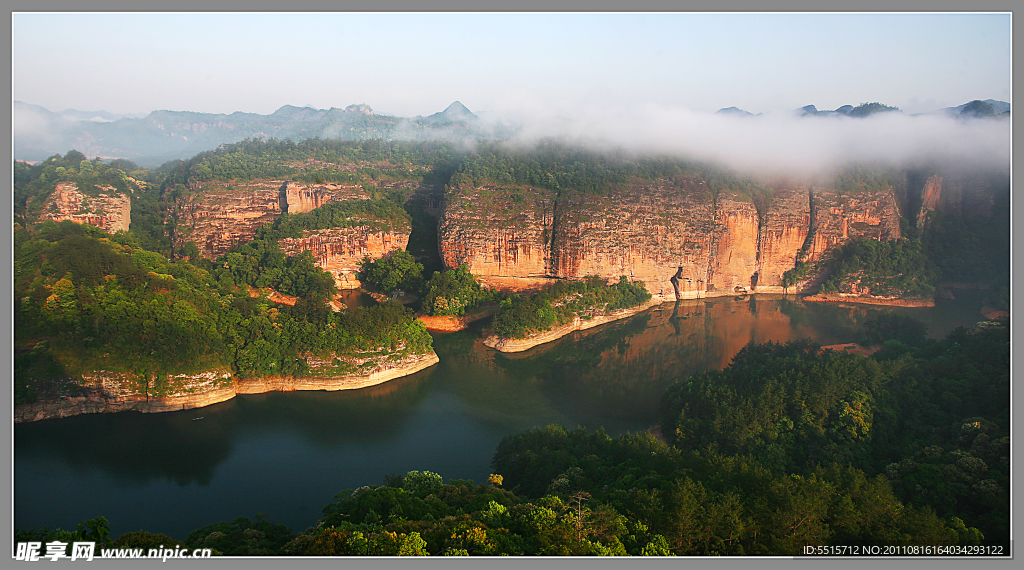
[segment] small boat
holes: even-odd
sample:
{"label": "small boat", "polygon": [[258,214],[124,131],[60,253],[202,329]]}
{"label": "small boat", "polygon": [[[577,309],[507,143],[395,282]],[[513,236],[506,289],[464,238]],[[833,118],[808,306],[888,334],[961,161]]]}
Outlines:
{"label": "small boat", "polygon": [[204,419],[204,417],[195,417],[197,418],[193,418],[192,421],[195,421]]}

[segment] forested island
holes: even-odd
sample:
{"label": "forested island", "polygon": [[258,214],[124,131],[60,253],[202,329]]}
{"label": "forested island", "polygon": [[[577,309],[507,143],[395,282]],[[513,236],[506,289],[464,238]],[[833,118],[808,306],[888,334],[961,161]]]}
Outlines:
{"label": "forested island", "polygon": [[[16,422],[118,410],[169,411],[208,405],[246,392],[359,388],[421,370],[438,361],[423,317],[493,316],[478,341],[516,351],[668,301],[752,295],[840,295],[847,301],[916,302],[982,288],[993,311],[1009,313],[1009,186],[1004,175],[925,165],[904,169],[855,164],[814,180],[764,180],[711,164],[670,157],[639,157],[550,140],[525,152],[494,141],[469,150],[443,142],[248,139],[148,170],[123,159],[107,162],[72,151],[33,165],[15,162],[14,279],[14,393]],[[110,541],[103,518],[84,521],[77,530],[19,529],[15,540],[92,539],[116,549],[181,544],[229,555],[800,555],[805,544],[964,547],[986,554],[1009,554],[1009,324],[1007,316],[931,341],[913,320],[877,319],[858,341],[881,348],[870,358],[821,350],[815,343],[750,345],[723,370],[682,377],[665,394],[659,433],[619,436],[553,426],[507,437],[494,452],[492,480],[480,485],[418,470],[342,492],[302,534],[259,517],[212,524],[181,539],[139,531]],[[378,302],[350,307],[340,300],[342,291],[369,291]]]}

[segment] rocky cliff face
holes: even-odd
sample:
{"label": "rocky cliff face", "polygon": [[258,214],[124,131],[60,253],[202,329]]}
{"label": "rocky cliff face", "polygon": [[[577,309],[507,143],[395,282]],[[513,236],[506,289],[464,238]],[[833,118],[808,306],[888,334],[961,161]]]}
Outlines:
{"label": "rocky cliff face", "polygon": [[81,375],[81,381],[73,386],[74,394],[57,398],[44,399],[34,403],[16,406],[14,413],[14,422],[25,422],[90,413],[107,413],[134,410],[144,412],[157,412],[183,410],[215,404],[232,398],[235,394],[230,371],[226,369],[216,369],[194,374],[176,374],[162,379],[152,378],[141,378],[133,374],[99,371]]}
{"label": "rocky cliff face", "polygon": [[445,198],[445,206],[439,220],[439,248],[444,264],[451,269],[467,262],[473,274],[498,277],[545,277],[549,275],[550,244],[554,221],[555,193],[538,189],[519,189],[512,191],[489,187],[450,192]]}
{"label": "rocky cliff face", "polygon": [[[308,184],[289,181],[255,181],[244,183],[210,183],[197,189],[196,193],[179,200],[175,241],[178,246],[190,241],[195,242],[204,258],[214,259],[240,244],[253,240],[259,226],[273,222],[284,213],[305,213],[330,202],[370,199],[369,195],[359,186],[332,184]],[[398,225],[367,219],[347,227],[308,231],[301,237],[280,240],[279,245],[286,255],[297,255],[304,251],[312,252],[319,266],[333,275],[337,286],[345,290],[362,286],[356,278],[363,257],[377,259],[407,245],[411,229],[406,222]]]}
{"label": "rocky cliff face", "polygon": [[812,194],[811,242],[807,253],[809,262],[817,261],[831,248],[854,238],[869,238],[884,241],[894,240],[900,237],[899,211],[895,196],[892,192],[873,192],[867,190],[849,193],[845,193],[835,190],[814,188]]}
{"label": "rocky cliff face", "polygon": [[281,189],[282,194],[283,210],[289,213],[306,213],[329,202],[370,199],[370,197],[360,186],[352,185],[343,185],[331,183],[321,184],[309,184],[286,181]]}
{"label": "rocky cliff face", "polygon": [[188,242],[194,242],[203,257],[212,260],[229,251],[235,246],[252,240],[258,227],[278,219],[282,211],[282,181],[254,181],[242,183],[231,183],[213,182],[199,187],[196,193],[180,198],[177,204],[177,221],[174,237],[175,246],[179,247]]}
{"label": "rocky cliff face", "polygon": [[916,225],[918,229],[922,229],[925,225],[927,221],[929,213],[938,209],[942,198],[943,178],[938,175],[933,175],[926,180],[921,191],[921,205],[916,217]]}
{"label": "rocky cliff face", "polygon": [[193,409],[229,400],[237,394],[252,394],[273,391],[358,389],[376,385],[429,368],[440,361],[435,352],[431,351],[425,354],[392,358],[385,354],[356,360],[352,363],[361,365],[356,371],[342,374],[332,372],[325,361],[319,368],[313,361],[310,377],[279,376],[252,378],[233,378],[229,370],[219,369],[188,375],[184,374],[172,375],[161,380],[140,378],[131,374],[100,371],[82,375],[81,382],[73,385],[74,394],[43,399],[35,403],[18,405],[14,410],[15,423],[71,416],[86,413],[109,413],[132,410],[149,413]]}
{"label": "rocky cliff face", "polygon": [[631,185],[607,196],[597,197],[573,192],[564,193],[557,204],[550,276],[566,278],[596,275],[613,280],[624,274],[631,279],[644,281],[652,294],[664,298],[685,297],[699,297],[707,287],[717,228],[715,221],[716,210],[713,197],[702,182],[696,181],[681,189],[664,180],[655,184]]}
{"label": "rocky cliff face", "polygon": [[340,289],[354,289],[363,286],[356,276],[360,270],[359,265],[363,258],[379,259],[396,250],[405,250],[409,239],[410,227],[389,229],[380,228],[378,224],[370,223],[349,227],[309,231],[304,231],[302,238],[286,238],[278,241],[279,246],[286,255],[293,256],[306,251],[311,251],[319,267],[333,275],[336,286]]}
{"label": "rocky cliff face", "polygon": [[645,282],[654,298],[675,299],[734,294],[745,291],[782,292],[782,275],[793,267],[801,250],[807,261],[817,261],[834,246],[852,238],[895,239],[899,237],[899,214],[894,191],[844,193],[797,184],[778,184],[772,199],[759,210],[751,200],[725,190],[715,196],[699,178],[626,185],[602,197],[566,190],[559,193],[523,188],[485,188],[454,190],[448,194],[439,230],[440,250],[448,268],[467,262],[472,273],[488,278],[575,278],[595,274],[613,281],[621,275]]}
{"label": "rocky cliff face", "polygon": [[40,219],[44,220],[61,221],[68,220],[81,224],[87,224],[98,227],[112,234],[120,230],[128,231],[130,224],[131,201],[129,196],[120,193],[112,186],[99,186],[100,194],[96,196],[88,196],[78,191],[76,182],[59,182],[55,190],[44,203]]}
{"label": "rocky cliff face", "polygon": [[756,290],[764,292],[784,292],[782,285],[783,274],[794,267],[798,255],[806,240],[811,225],[810,188],[805,186],[783,183],[775,186],[775,195],[765,208],[758,237],[758,255]]}
{"label": "rocky cliff face", "polygon": [[756,207],[752,201],[739,199],[735,194],[722,192],[716,201],[715,217],[717,224],[714,243],[714,254],[711,260],[708,276],[709,283],[717,290],[720,284],[727,290],[731,287],[734,292],[737,288],[750,290],[758,285],[758,265],[760,221]]}

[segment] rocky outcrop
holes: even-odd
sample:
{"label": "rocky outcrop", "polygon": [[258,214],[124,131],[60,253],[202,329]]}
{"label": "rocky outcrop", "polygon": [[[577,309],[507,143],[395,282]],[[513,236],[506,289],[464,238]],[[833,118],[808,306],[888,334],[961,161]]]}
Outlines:
{"label": "rocky outcrop", "polygon": [[353,374],[293,377],[295,376],[274,376],[236,380],[235,389],[237,394],[255,394],[274,391],[317,390],[333,391],[362,388],[377,385],[396,378],[412,374],[428,368],[440,362],[438,356],[432,351],[422,355],[411,355],[395,361],[386,361],[363,368]]}
{"label": "rocky outcrop", "polygon": [[299,213],[306,213],[323,205],[330,202],[353,200],[365,200],[371,198],[359,185],[344,185],[331,183],[319,184],[310,184],[286,181],[281,189],[282,209],[290,214]]}
{"label": "rocky outcrop", "polygon": [[287,255],[294,256],[308,250],[312,253],[318,266],[332,275],[338,289],[355,289],[363,286],[358,279],[361,261],[366,257],[375,260],[383,257],[394,251],[404,251],[408,243],[411,229],[406,223],[397,228],[393,223],[383,227],[378,221],[368,220],[358,225],[320,230],[304,231],[302,238],[285,238],[278,241],[279,248]]}
{"label": "rocky outcrop", "polygon": [[39,220],[68,221],[95,226],[112,234],[120,230],[128,231],[130,226],[131,200],[129,196],[120,193],[113,186],[98,186],[100,193],[96,196],[89,196],[79,191],[76,182],[61,182],[56,185],[55,191],[44,202]]}
{"label": "rocky outcrop", "polygon": [[804,301],[815,302],[843,302],[880,305],[892,306],[915,307],[935,307],[934,299],[908,299],[896,297],[877,296],[855,293],[819,293],[819,294],[802,297]]}
{"label": "rocky outcrop", "polygon": [[460,316],[454,315],[440,315],[436,316],[424,315],[417,316],[418,320],[423,323],[427,330],[438,332],[454,332],[467,329],[471,323],[488,318],[497,312],[498,306],[493,303],[489,303],[480,309],[468,314]]}
{"label": "rocky outcrop", "polygon": [[212,260],[229,251],[237,245],[251,241],[259,227],[277,219],[282,213],[282,181],[258,181],[235,183],[212,182],[196,188],[194,193],[179,198],[176,207],[176,224],[173,238],[176,248],[193,241],[203,257]]}
{"label": "rocky outcrop", "polygon": [[630,185],[601,197],[574,192],[563,192],[558,201],[551,254],[550,277],[571,278],[596,275],[616,281],[621,274],[644,283],[657,300],[698,297],[711,286],[708,279],[716,231],[714,198],[702,181],[688,181],[682,189],[663,179],[654,184]]}
{"label": "rocky outcrop", "polygon": [[832,248],[852,238],[898,239],[900,215],[892,189],[846,193],[794,183],[775,184],[773,197],[759,206],[744,196],[722,189],[715,196],[701,179],[695,178],[626,184],[600,197],[564,189],[560,194],[529,188],[475,188],[449,191],[439,230],[439,245],[446,267],[468,264],[472,273],[500,284],[512,279],[577,278],[595,274],[612,281],[623,275],[644,283],[655,299],[666,300],[728,295],[747,292],[783,292],[782,275],[794,267],[798,257],[813,264]]}
{"label": "rocky outcrop", "polygon": [[75,387],[76,394],[45,399],[34,403],[15,406],[13,420],[17,423],[64,417],[87,413],[109,413],[133,410],[149,413],[184,410],[202,407],[229,400],[237,394],[252,394],[273,391],[357,389],[376,385],[429,368],[440,360],[432,350],[428,354],[406,356],[398,359],[380,358],[364,360],[355,372],[336,374],[320,371],[315,366],[311,375],[304,377],[281,376],[241,379],[232,377],[229,370],[215,370],[192,375],[171,375],[163,379],[151,378],[147,381],[131,374],[99,371],[82,376],[82,382]]}

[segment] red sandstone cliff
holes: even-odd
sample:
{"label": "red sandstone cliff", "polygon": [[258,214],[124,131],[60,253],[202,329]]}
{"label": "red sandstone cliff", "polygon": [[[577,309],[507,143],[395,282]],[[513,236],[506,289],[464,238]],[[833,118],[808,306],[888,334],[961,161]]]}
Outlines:
{"label": "red sandstone cliff", "polygon": [[252,240],[258,227],[277,219],[282,213],[281,192],[283,181],[258,181],[235,183],[213,182],[200,186],[195,193],[178,199],[177,216],[174,240],[176,248],[188,242],[194,242],[203,257],[212,260],[229,251],[235,246]]}
{"label": "red sandstone cliff", "polygon": [[927,221],[929,213],[938,209],[942,199],[943,191],[943,177],[938,175],[932,175],[925,183],[921,191],[921,206],[916,218],[916,225],[918,229],[922,229],[925,225]]}
{"label": "red sandstone cliff", "polygon": [[76,182],[60,182],[53,193],[44,202],[40,220],[62,221],[68,220],[81,224],[87,224],[98,227],[112,234],[120,230],[128,231],[130,224],[131,201],[128,195],[120,194],[113,186],[99,186],[101,193],[97,196],[88,196],[78,191]]}
{"label": "red sandstone cliff", "polygon": [[654,298],[669,299],[735,294],[744,291],[782,292],[782,275],[793,267],[801,250],[809,263],[817,261],[835,246],[853,238],[896,239],[900,236],[898,207],[893,190],[847,193],[795,184],[776,186],[774,196],[759,210],[752,201],[724,189],[716,197],[698,177],[684,180],[626,184],[601,197],[565,189],[559,194],[537,189],[497,188],[456,189],[448,193],[439,230],[439,248],[448,268],[467,262],[472,273],[487,278],[576,278],[595,274],[613,281],[621,275],[644,282]]}
{"label": "red sandstone cliff", "polygon": [[758,237],[757,290],[763,292],[784,292],[782,285],[783,274],[793,268],[797,260],[798,253],[805,243],[811,224],[809,188],[801,185],[781,184],[775,188],[775,193],[764,212]]}
{"label": "red sandstone cliff", "polygon": [[319,184],[309,184],[286,181],[281,189],[284,211],[291,214],[308,212],[329,202],[370,199],[370,196],[358,185],[343,185],[331,183]]}
{"label": "red sandstone cliff", "polygon": [[382,228],[377,224],[369,222],[357,226],[309,231],[304,231],[302,238],[287,238],[279,240],[279,247],[286,255],[293,256],[305,251],[312,252],[319,267],[333,275],[336,286],[340,289],[353,289],[363,286],[356,276],[360,270],[359,264],[365,256],[375,260],[397,250],[406,250],[411,229],[407,226],[400,228]]}
{"label": "red sandstone cliff", "polygon": [[549,191],[529,188],[517,189],[487,188],[451,191],[445,198],[445,205],[439,220],[439,248],[443,262],[447,267],[454,268],[466,263],[474,275],[501,277],[545,277],[549,275],[550,243],[554,219],[555,194]]}
{"label": "red sandstone cliff", "polygon": [[[177,222],[174,240],[178,246],[190,241],[195,242],[204,258],[214,259],[240,244],[252,241],[259,226],[274,222],[283,212],[306,213],[329,202],[370,199],[362,187],[329,183],[317,184],[298,183],[291,181],[257,181],[237,183],[212,182],[199,187],[196,192],[179,200],[177,206]],[[279,246],[286,255],[297,255],[303,251],[311,251],[320,267],[334,276],[336,285],[343,290],[362,286],[355,275],[363,258],[377,259],[395,250],[405,249],[412,228],[405,222],[394,224],[366,218],[348,227],[308,231],[301,237],[279,240]]]}
{"label": "red sandstone cliff", "polygon": [[813,262],[821,259],[823,254],[835,246],[854,238],[869,238],[884,241],[894,240],[900,238],[899,209],[893,192],[876,192],[865,190],[847,193],[836,190],[814,188],[812,194],[812,221],[811,230],[813,237],[807,252],[807,260]]}

